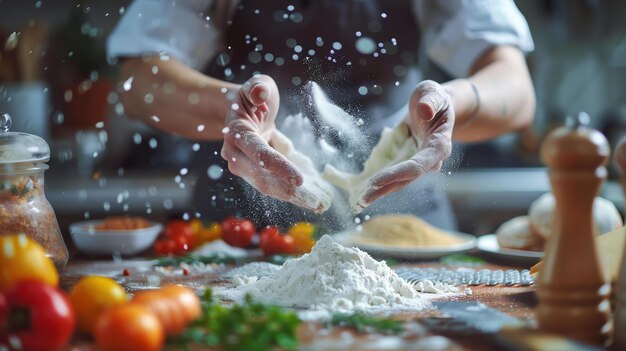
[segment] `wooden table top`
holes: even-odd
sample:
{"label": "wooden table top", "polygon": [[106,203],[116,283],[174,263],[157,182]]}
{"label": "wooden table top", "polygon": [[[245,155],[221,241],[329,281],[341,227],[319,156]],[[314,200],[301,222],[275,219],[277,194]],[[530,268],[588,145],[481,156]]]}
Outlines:
{"label": "wooden table top", "polygon": [[[353,331],[341,328],[326,329],[315,323],[303,323],[300,330],[300,338],[303,349],[312,350],[328,350],[347,349],[354,350],[375,349],[394,350],[413,349],[436,350],[504,350],[511,349],[503,344],[500,336],[494,333],[480,333],[474,328],[462,325],[437,308],[429,311],[414,313],[403,313],[397,317],[407,322],[407,332],[401,337],[365,334],[357,335]],[[140,290],[155,288],[160,284],[175,283],[186,285],[198,290],[225,284],[224,280],[220,277],[221,273],[232,267],[227,265],[209,265],[202,271],[191,270],[191,274],[185,275],[180,268],[156,272],[150,260],[128,260],[119,262],[87,260],[72,260],[62,273],[60,284],[63,289],[69,290],[82,275],[103,275],[113,277],[130,293]],[[473,286],[471,295],[444,297],[433,299],[435,305],[452,301],[474,303],[480,303],[519,319],[528,324],[533,324],[533,312],[536,302],[533,287],[477,286]],[[71,350],[95,350],[90,340],[78,337],[71,347]],[[439,262],[406,263],[402,266],[423,267],[444,267]],[[502,269],[521,268],[504,265],[487,264],[471,268]]]}

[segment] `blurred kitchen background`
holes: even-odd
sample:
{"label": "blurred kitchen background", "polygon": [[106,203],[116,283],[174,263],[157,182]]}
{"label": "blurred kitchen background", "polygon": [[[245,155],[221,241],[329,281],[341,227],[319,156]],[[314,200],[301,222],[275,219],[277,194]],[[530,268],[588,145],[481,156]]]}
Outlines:
{"label": "blurred kitchen background", "polygon": [[[9,113],[13,117],[14,129],[40,135],[48,141],[52,151],[51,168],[46,174],[46,194],[56,211],[62,230],[72,221],[126,213],[160,219],[172,216],[195,217],[191,202],[196,182],[216,181],[220,176],[219,168],[197,169],[193,166],[198,157],[214,158],[219,165],[219,155],[200,155],[202,147],[192,141],[162,134],[126,117],[117,93],[123,85],[116,81],[117,69],[105,57],[105,40],[130,3],[124,0],[92,1],[56,0],[52,1],[0,0],[0,111]],[[444,183],[458,215],[460,230],[477,234],[488,233],[511,216],[525,213],[530,202],[549,189],[547,176],[538,158],[538,149],[542,139],[551,129],[563,123],[565,117],[583,111],[590,114],[593,126],[603,131],[614,146],[626,133],[626,0],[529,0],[516,3],[528,20],[537,49],[527,58],[534,81],[538,103],[534,126],[520,133],[508,135],[485,144],[457,145]],[[623,209],[622,190],[613,180],[604,188],[603,194]],[[611,169],[611,178],[616,179],[616,170]]]}

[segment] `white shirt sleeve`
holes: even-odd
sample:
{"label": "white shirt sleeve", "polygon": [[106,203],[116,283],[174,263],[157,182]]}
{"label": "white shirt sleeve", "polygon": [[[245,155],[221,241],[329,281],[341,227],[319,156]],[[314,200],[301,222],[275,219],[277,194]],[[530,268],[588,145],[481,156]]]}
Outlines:
{"label": "white shirt sleeve", "polygon": [[217,53],[221,47],[221,33],[222,29],[215,25],[213,20],[206,18],[206,12],[215,0],[186,0],[182,1],[162,0],[135,0],[128,8],[107,41],[107,53],[109,57],[140,56],[147,54],[166,53],[180,60],[186,64],[196,69],[202,69]]}
{"label": "white shirt sleeve", "polygon": [[413,0],[414,8],[422,33],[423,47],[431,60],[454,78],[468,76],[471,68],[478,57],[487,49],[496,45],[510,45],[518,47],[526,54],[534,49],[534,45],[527,22],[512,0]]}

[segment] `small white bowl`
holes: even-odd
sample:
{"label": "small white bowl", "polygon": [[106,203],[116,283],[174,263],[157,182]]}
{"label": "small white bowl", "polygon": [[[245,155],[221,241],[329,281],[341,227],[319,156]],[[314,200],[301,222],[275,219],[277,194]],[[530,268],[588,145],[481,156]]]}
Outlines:
{"label": "small white bowl", "polygon": [[131,230],[99,230],[94,227],[103,222],[102,220],[93,220],[74,223],[69,226],[70,231],[70,235],[77,249],[85,254],[108,255],[114,254],[129,255],[133,255],[141,252],[149,248],[154,242],[163,228],[162,224],[151,222],[151,227]]}

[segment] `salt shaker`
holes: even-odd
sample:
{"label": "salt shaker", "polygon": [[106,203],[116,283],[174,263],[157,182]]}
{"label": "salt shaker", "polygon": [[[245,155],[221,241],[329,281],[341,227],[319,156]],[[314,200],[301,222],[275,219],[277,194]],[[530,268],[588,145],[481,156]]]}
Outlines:
{"label": "salt shaker", "polygon": [[[622,256],[622,260],[618,277],[617,288],[615,293],[617,302],[614,317],[614,336],[612,348],[616,350],[626,350],[626,261],[624,258],[626,254],[626,247],[623,247],[624,253]],[[626,138],[620,142],[616,148],[614,158],[617,165],[621,172],[621,183],[625,194],[624,198],[626,199]]]}
{"label": "salt shaker", "polygon": [[541,148],[542,161],[548,166],[550,180],[556,203],[550,236],[546,245],[544,262],[537,279],[537,294],[539,302],[536,314],[538,325],[541,330],[585,342],[600,345],[606,344],[611,330],[609,322],[610,306],[608,298],[610,287],[602,273],[596,250],[595,233],[592,217],[592,207],[594,199],[607,175],[606,165],[611,150],[606,139],[601,133],[586,126],[590,117],[583,113],[575,121],[569,120],[568,125],[557,129],[548,135]]}

